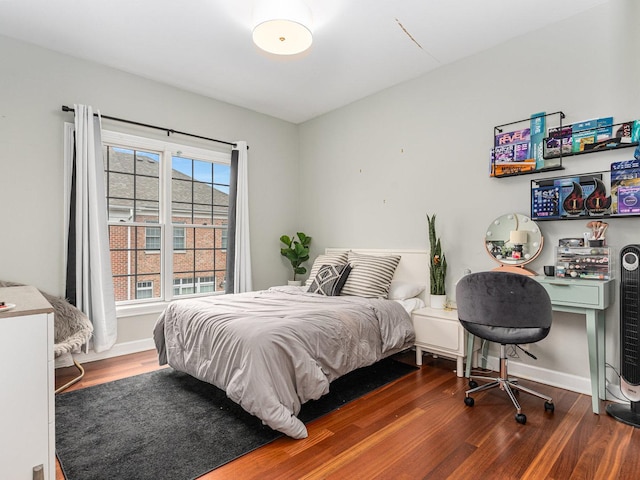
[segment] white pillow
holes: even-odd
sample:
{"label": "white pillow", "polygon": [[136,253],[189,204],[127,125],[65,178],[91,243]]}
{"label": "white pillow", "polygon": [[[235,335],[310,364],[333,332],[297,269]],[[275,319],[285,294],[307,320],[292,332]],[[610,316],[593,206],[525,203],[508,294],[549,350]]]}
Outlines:
{"label": "white pillow", "polygon": [[394,300],[403,300],[412,298],[416,297],[422,293],[425,289],[427,285],[424,285],[396,280],[391,282],[389,291],[388,298]]}
{"label": "white pillow", "polygon": [[393,300],[403,306],[409,315],[414,311],[425,307],[424,301],[419,298],[413,298],[402,300]]}

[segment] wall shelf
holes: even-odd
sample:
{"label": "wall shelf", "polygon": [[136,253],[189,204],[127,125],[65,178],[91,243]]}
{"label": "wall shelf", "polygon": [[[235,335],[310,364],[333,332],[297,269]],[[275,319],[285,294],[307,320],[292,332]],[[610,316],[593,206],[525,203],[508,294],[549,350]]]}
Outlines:
{"label": "wall shelf", "polygon": [[[546,158],[544,156],[544,147],[546,143],[545,130],[548,117],[557,116],[560,130],[562,127],[562,121],[566,116],[561,110],[553,113],[537,113],[528,118],[494,126],[494,137],[491,161],[491,169],[490,176],[498,178],[517,176],[552,171],[563,170],[562,161],[562,155]],[[505,127],[514,127],[515,125],[521,127],[510,131],[505,134]]]}
{"label": "wall shelf", "polygon": [[[618,170],[612,182],[612,170],[598,172],[530,180],[530,217],[536,221],[608,219],[617,218],[640,218],[640,172],[633,170],[640,167],[640,160],[631,160],[627,162],[637,167]],[[621,187],[623,182],[628,182],[622,186],[627,188],[623,194]],[[617,204],[622,201],[626,201],[624,207]]]}
{"label": "wall shelf", "polygon": [[[608,117],[585,121],[563,126],[563,120],[567,116],[561,111],[545,114],[534,114],[529,118],[494,126],[494,145],[491,162],[491,176],[497,178],[509,177],[563,170],[563,158],[568,157],[635,147],[639,145],[640,129],[640,120],[629,121],[613,124],[613,117]],[[547,136],[540,137],[540,129],[545,130],[546,117],[558,116],[558,125],[547,129]],[[504,133],[505,128],[514,126],[524,127]],[[538,118],[543,120],[535,122]]]}
{"label": "wall shelf", "polygon": [[566,169],[562,165],[556,166],[548,167],[540,169],[521,172],[507,173],[499,175],[495,175],[494,178],[499,178],[519,176],[544,173],[546,172],[559,171]]}
{"label": "wall shelf", "polygon": [[[583,122],[565,127],[566,128],[572,127],[571,133],[570,152],[566,149],[559,154],[553,155],[548,152],[549,143],[555,138],[550,136],[544,139],[544,151],[543,155],[545,159],[551,159],[617,150],[627,148],[638,146],[638,141],[633,141],[638,135],[637,131],[640,125],[635,125],[637,121],[630,121],[612,124],[612,116],[608,118]],[[598,124],[599,120],[609,120],[608,124]],[[580,129],[584,124],[588,124],[589,127]],[[598,135],[604,137],[598,141]],[[581,150],[575,150],[578,145]],[[555,137],[557,141],[560,137]]]}

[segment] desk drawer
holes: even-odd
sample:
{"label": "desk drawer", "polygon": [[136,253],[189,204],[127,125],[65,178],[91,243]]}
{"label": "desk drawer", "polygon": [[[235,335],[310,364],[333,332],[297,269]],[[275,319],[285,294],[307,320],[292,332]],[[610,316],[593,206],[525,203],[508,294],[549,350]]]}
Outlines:
{"label": "desk drawer", "polygon": [[592,285],[580,285],[556,282],[541,283],[547,291],[553,304],[588,307],[591,306],[595,308],[601,305],[601,294],[602,286],[596,284]]}

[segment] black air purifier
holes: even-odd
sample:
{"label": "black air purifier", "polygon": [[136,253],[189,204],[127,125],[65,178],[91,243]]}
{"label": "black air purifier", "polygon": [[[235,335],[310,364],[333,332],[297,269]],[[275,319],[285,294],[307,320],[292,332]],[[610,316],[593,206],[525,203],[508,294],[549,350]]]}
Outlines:
{"label": "black air purifier", "polygon": [[616,404],[609,404],[606,409],[607,413],[622,422],[640,428],[640,245],[626,245],[620,252],[620,348],[621,390],[625,397],[630,400],[630,405]]}

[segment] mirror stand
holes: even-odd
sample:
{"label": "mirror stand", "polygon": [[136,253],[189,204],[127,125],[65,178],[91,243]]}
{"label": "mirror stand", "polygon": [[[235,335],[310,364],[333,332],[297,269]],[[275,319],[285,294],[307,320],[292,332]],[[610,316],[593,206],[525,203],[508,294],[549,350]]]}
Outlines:
{"label": "mirror stand", "polygon": [[507,272],[525,275],[532,276],[536,276],[536,273],[524,267],[524,265],[509,265],[501,264],[501,265],[492,269],[494,271]]}
{"label": "mirror stand", "polygon": [[542,251],[544,239],[537,225],[528,216],[513,213],[503,215],[495,219],[488,228],[485,238],[486,250],[493,260],[500,264],[494,271],[508,272],[532,276],[538,275],[524,266],[533,261]]}

